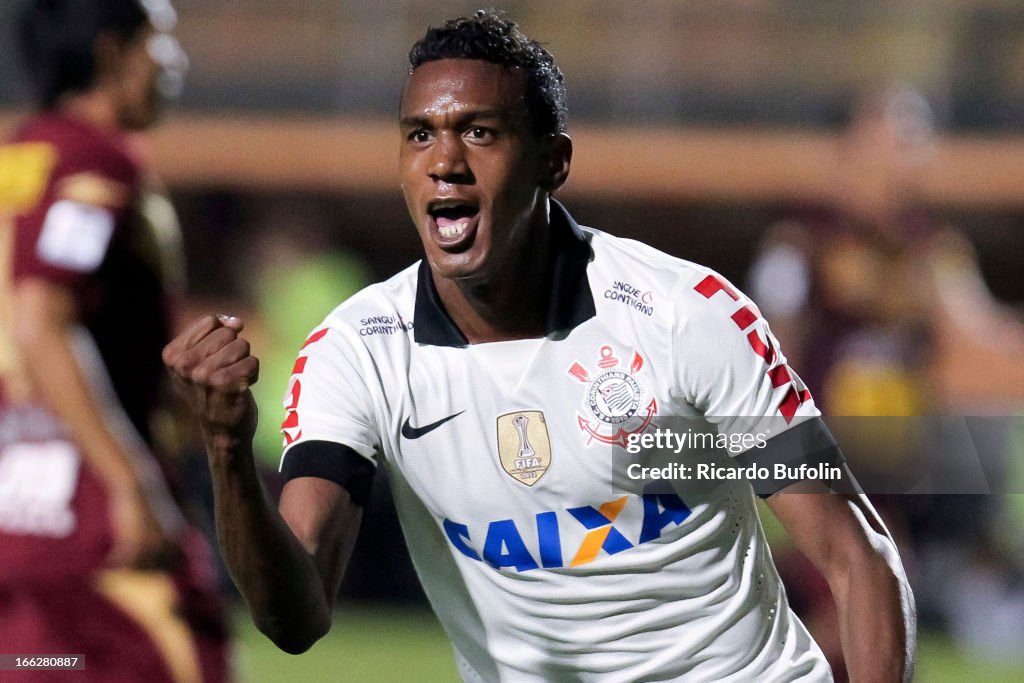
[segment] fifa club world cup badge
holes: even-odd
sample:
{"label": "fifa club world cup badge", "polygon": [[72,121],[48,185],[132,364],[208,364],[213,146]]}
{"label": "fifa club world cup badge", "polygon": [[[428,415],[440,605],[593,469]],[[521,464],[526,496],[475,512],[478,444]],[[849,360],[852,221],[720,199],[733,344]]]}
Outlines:
{"label": "fifa club world cup badge", "polygon": [[644,365],[644,358],[635,352],[629,366],[623,366],[610,345],[602,345],[596,365],[600,371],[596,375],[577,361],[568,370],[569,375],[587,386],[582,400],[586,410],[577,414],[579,428],[586,436],[588,446],[596,442],[626,447],[628,435],[644,431],[657,413],[657,405],[655,397],[645,402],[645,392],[636,377]]}
{"label": "fifa club world cup badge", "polygon": [[546,421],[542,412],[534,410],[509,413],[498,417],[497,422],[498,443],[500,462],[505,472],[522,483],[532,487],[547,471],[551,463],[551,450]]}

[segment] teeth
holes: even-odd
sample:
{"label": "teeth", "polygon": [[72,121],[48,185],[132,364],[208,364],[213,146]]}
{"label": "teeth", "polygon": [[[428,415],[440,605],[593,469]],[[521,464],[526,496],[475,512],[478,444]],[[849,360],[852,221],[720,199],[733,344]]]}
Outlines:
{"label": "teeth", "polygon": [[447,238],[454,238],[462,235],[468,225],[468,221],[459,221],[459,222],[443,226],[439,226],[439,231],[442,237]]}

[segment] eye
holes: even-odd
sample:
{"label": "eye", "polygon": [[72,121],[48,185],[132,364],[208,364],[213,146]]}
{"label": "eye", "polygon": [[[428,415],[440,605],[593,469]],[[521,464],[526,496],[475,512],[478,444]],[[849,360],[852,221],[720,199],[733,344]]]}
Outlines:
{"label": "eye", "polygon": [[475,126],[468,129],[465,134],[465,137],[474,142],[481,143],[485,143],[493,141],[495,135],[493,131],[487,128],[479,126]]}
{"label": "eye", "polygon": [[431,138],[431,134],[427,130],[420,128],[411,132],[408,137],[409,140],[418,143],[423,143],[428,142]]}

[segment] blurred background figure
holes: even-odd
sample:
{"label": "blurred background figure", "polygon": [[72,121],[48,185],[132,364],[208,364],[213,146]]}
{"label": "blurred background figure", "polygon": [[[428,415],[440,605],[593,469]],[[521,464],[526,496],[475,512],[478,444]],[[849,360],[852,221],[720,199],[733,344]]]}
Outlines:
{"label": "blurred background figure", "polygon": [[[152,177],[134,132],[155,123],[164,99],[178,89],[186,60],[172,34],[176,12],[165,0],[31,0],[22,5],[16,22],[21,49],[38,94],[38,109],[0,150],[0,213],[4,258],[0,276],[4,339],[0,383],[0,641],[5,654],[84,654],[85,670],[74,675],[88,681],[137,680],[178,682],[222,681],[227,679],[226,636],[206,543],[183,516],[179,461],[168,441],[169,421],[160,353],[174,327],[173,314],[184,290],[180,234],[170,204]],[[4,680],[62,680],[68,673],[4,672]]]}
{"label": "blurred background figure", "polygon": [[[935,121],[931,107],[919,92],[904,84],[866,93],[857,100],[837,144],[828,200],[787,209],[783,218],[765,233],[762,250],[749,274],[751,294],[775,329],[826,415],[893,418],[850,422],[850,433],[836,434],[864,483],[910,471],[928,453],[943,449],[942,435],[929,432],[915,416],[1018,412],[1024,404],[1024,371],[1018,359],[1024,351],[1024,323],[996,301],[986,287],[969,241],[954,227],[939,220],[926,204],[925,183],[935,152]],[[1024,618],[1021,589],[1013,588],[1024,559],[998,536],[1012,497],[980,495],[873,496],[893,532],[907,549],[909,571],[914,572],[922,623],[950,630],[985,656],[1009,661],[1020,657],[1015,644],[1024,634]],[[792,597],[801,607],[841,681],[845,676],[834,608],[827,587],[807,561],[781,541],[777,548]],[[987,472],[1003,472],[1019,466],[1018,443],[986,444],[985,453],[998,456],[984,464]]]}
{"label": "blurred background figure", "polygon": [[903,86],[867,95],[854,104],[850,121],[838,143],[831,187],[835,195],[826,203],[795,207],[766,234],[763,253],[753,265],[750,278],[752,295],[769,319],[809,386],[816,387],[815,398],[824,411],[838,415],[913,415],[928,411],[932,394],[926,386],[933,341],[930,320],[927,263],[920,255],[939,229],[922,202],[921,182],[933,149],[932,111],[919,93]]}
{"label": "blurred background figure", "polygon": [[1003,305],[998,304],[986,286],[971,244],[958,230],[933,214],[926,201],[925,184],[935,152],[934,114],[924,96],[908,86],[900,85],[869,93],[854,103],[848,124],[837,145],[828,201],[794,207],[766,233],[761,254],[752,265],[749,286],[811,386],[818,387],[818,402],[835,415],[906,415],[999,410],[1024,405],[1024,368],[1015,360],[1024,348],[1024,324]]}

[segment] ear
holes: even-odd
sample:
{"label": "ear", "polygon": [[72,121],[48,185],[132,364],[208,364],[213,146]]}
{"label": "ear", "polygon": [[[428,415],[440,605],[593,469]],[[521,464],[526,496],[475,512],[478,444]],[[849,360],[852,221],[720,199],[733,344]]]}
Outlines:
{"label": "ear", "polygon": [[548,136],[545,140],[545,157],[544,162],[545,166],[542,172],[541,187],[550,193],[555,192],[565,183],[569,175],[573,150],[572,142],[569,136],[563,133]]}

